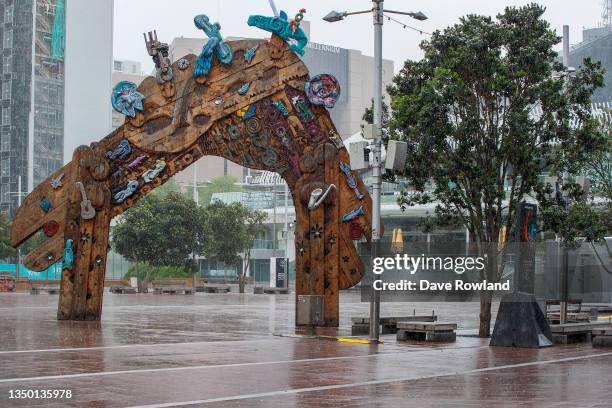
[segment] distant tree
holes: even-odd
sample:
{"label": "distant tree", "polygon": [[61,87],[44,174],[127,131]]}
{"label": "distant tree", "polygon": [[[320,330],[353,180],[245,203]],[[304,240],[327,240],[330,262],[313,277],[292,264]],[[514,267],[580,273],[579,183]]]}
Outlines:
{"label": "distant tree", "polygon": [[[0,214],[0,259],[7,259],[16,262],[18,255],[17,249],[12,248],[10,244],[10,234],[11,222],[6,214]],[[38,248],[47,239],[42,232],[38,232],[21,245],[20,247],[22,255],[25,255],[34,249]]]}
{"label": "distant tree", "polygon": [[208,206],[211,202],[212,197],[215,193],[238,192],[242,191],[242,187],[238,185],[235,177],[228,175],[219,177],[213,178],[207,186],[199,188],[199,201],[200,205],[204,206]]}
{"label": "distant tree", "polygon": [[[207,258],[224,263],[224,271],[228,265],[235,265],[237,272],[240,293],[244,293],[244,289],[246,278],[246,271],[250,265],[250,257],[251,249],[257,236],[263,229],[263,223],[266,218],[266,214],[249,208],[239,203],[227,204],[220,201],[213,201],[205,210],[207,223],[211,236],[206,242],[205,253]],[[244,253],[244,259],[240,258],[240,253]],[[224,274],[227,280],[226,270]]]}
{"label": "distant tree", "polygon": [[8,217],[6,214],[0,213],[0,259],[6,259],[11,258],[14,254],[14,250],[10,244],[10,225]]}
{"label": "distant tree", "polygon": [[612,123],[609,122],[602,125],[602,131],[604,138],[604,144],[602,150],[597,152],[585,163],[584,170],[587,177],[591,183],[590,192],[591,196],[603,199],[608,206],[612,205]]}
{"label": "distant tree", "polygon": [[[494,20],[490,17],[471,15],[462,18],[459,23],[440,32],[436,31],[429,40],[420,44],[426,56],[419,62],[407,61],[389,89],[392,100],[392,137],[407,141],[408,151],[405,175],[417,193],[403,193],[398,202],[403,208],[420,203],[437,202],[436,215],[442,223],[457,219],[466,227],[481,253],[490,252],[481,279],[498,283],[503,273],[505,252],[496,253],[500,231],[510,231],[519,201],[536,188],[538,176],[546,169],[555,173],[568,172],[573,175],[589,155],[601,148],[602,138],[591,112],[590,99],[595,89],[603,85],[603,74],[600,64],[585,60],[582,68],[572,79],[554,75],[563,70],[553,47],[561,40],[543,18],[544,8],[534,3],[523,7],[509,7]],[[492,293],[482,291],[480,301],[481,305],[479,336],[486,337],[490,335]]]}
{"label": "distant tree", "polygon": [[[184,267],[188,266],[188,258],[190,254],[194,257],[203,253],[204,246],[208,235],[207,227],[202,209],[197,207],[194,201],[182,194],[175,192],[170,192],[163,197],[154,192],[143,199],[125,213],[112,229],[112,245],[115,251],[130,261],[137,263],[146,263],[155,267],[167,266]],[[144,280],[148,281],[149,275]]]}

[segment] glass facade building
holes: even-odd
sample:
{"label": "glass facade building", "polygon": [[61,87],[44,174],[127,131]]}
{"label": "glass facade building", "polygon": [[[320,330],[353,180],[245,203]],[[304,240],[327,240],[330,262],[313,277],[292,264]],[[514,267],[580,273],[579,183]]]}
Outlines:
{"label": "glass facade building", "polygon": [[[64,119],[64,69],[65,19],[65,0],[0,0],[0,35],[2,39],[2,86],[0,140],[0,211],[12,215],[17,207],[19,193],[23,194],[63,165]],[[19,191],[19,180],[21,180],[21,191]]]}

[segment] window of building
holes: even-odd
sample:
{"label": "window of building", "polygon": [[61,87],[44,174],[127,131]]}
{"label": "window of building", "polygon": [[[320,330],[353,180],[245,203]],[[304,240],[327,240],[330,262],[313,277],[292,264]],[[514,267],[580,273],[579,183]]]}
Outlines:
{"label": "window of building", "polygon": [[6,158],[8,159],[4,159],[1,161],[0,170],[0,177],[9,177],[10,175],[10,158]]}
{"label": "window of building", "polygon": [[3,73],[5,74],[12,73],[12,55],[7,55],[9,56],[4,56],[3,61]]}
{"label": "window of building", "polygon": [[0,151],[5,152],[10,150],[10,136],[11,136],[10,132],[3,132],[0,136]]}
{"label": "window of building", "polygon": [[114,70],[117,71],[122,71],[122,62],[120,61],[114,61]]}
{"label": "window of building", "polygon": [[10,81],[6,81],[2,83],[2,99],[5,100],[10,100],[11,98],[11,94],[12,82]]}
{"label": "window of building", "polygon": [[4,34],[3,43],[3,48],[5,49],[12,48],[13,46],[13,30],[11,29],[9,30],[5,30]]}
{"label": "window of building", "polygon": [[6,203],[10,202],[9,189],[10,186],[7,184],[2,184],[0,187],[0,201],[4,203]]}
{"label": "window of building", "polygon": [[14,6],[13,5],[9,5],[5,7],[4,18],[4,22],[5,24],[9,24],[13,23]]}
{"label": "window of building", "polygon": [[2,125],[11,125],[11,108],[9,107],[6,107],[2,108]]}

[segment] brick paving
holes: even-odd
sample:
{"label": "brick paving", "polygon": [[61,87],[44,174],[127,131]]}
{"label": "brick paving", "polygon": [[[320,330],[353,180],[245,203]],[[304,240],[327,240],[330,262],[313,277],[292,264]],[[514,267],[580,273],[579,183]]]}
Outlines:
{"label": "brick paving", "polygon": [[[136,406],[287,407],[607,407],[612,406],[609,380],[612,376],[612,349],[594,349],[588,344],[561,346],[539,350],[524,350],[487,347],[488,340],[460,335],[456,343],[432,345],[417,342],[397,343],[393,335],[383,336],[384,344],[376,346],[349,344],[325,340],[274,336],[280,333],[289,336],[294,334],[293,295],[197,294],[193,296],[113,295],[105,293],[103,319],[101,323],[59,322],[55,320],[57,296],[20,294],[0,294],[0,407],[25,406],[123,407]],[[382,315],[429,314],[433,308],[441,320],[458,322],[460,329],[468,330],[477,328],[478,303],[397,303],[382,305]],[[346,293],[342,296],[340,336],[350,334],[350,317],[367,315],[368,305],[360,302],[359,293]],[[74,396],[70,400],[9,399],[9,390],[71,389]]]}

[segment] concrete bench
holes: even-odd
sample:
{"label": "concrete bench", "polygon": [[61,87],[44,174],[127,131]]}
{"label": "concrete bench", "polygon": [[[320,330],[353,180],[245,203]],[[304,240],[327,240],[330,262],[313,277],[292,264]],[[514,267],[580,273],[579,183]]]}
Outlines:
{"label": "concrete bench", "polygon": [[206,293],[229,293],[231,290],[230,286],[202,286],[200,291]]}
{"label": "concrete bench", "polygon": [[189,288],[184,280],[161,280],[153,282],[154,294],[194,294],[195,292],[193,288]]}
{"label": "concrete bench", "polygon": [[[417,321],[426,322],[436,322],[438,317],[433,314],[430,315],[415,315],[391,317],[381,317],[380,322],[382,329],[380,334],[393,334],[397,333],[397,322],[413,322]],[[369,325],[370,321],[369,317],[356,317],[351,319],[351,335],[367,335],[369,332]]]}
{"label": "concrete bench", "polygon": [[592,332],[596,329],[603,329],[608,330],[612,329],[612,324],[592,322],[593,323],[569,323],[565,324],[551,325],[551,330],[553,337],[553,342],[556,344],[567,344],[583,342],[590,342],[592,339]]}
{"label": "concrete bench", "polygon": [[285,288],[264,288],[264,293],[267,294],[289,294],[289,289]]}
{"label": "concrete bench", "polygon": [[601,328],[597,329],[592,329],[592,343],[593,347],[612,347],[612,328]]}
{"label": "concrete bench", "polygon": [[137,293],[137,289],[133,287],[129,286],[113,286],[109,289],[111,293],[118,294],[135,294]]}
{"label": "concrete bench", "polygon": [[456,339],[456,334],[457,324],[444,322],[397,322],[397,340],[400,341],[412,340],[438,342],[454,342]]}
{"label": "concrete bench", "polygon": [[50,295],[54,295],[59,293],[60,289],[60,285],[33,285],[31,289],[30,293],[34,295],[37,295],[41,293],[46,293]]}

